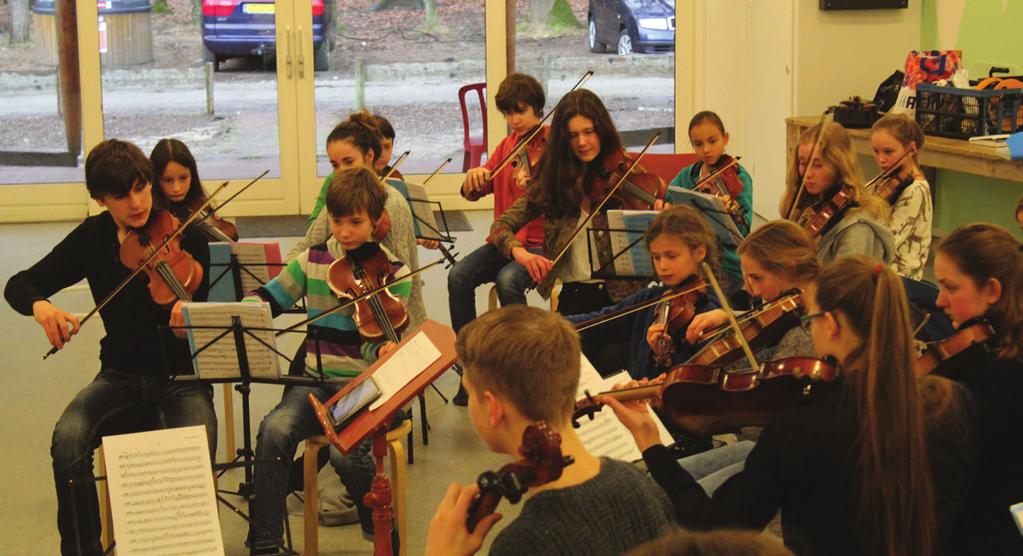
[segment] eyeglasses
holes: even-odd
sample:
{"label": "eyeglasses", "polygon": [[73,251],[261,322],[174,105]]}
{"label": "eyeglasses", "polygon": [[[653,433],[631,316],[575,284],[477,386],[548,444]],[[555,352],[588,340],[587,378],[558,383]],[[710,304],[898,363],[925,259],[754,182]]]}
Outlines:
{"label": "eyeglasses", "polygon": [[829,312],[823,311],[814,314],[804,315],[800,317],[800,325],[806,333],[810,333],[813,319],[824,316]]}

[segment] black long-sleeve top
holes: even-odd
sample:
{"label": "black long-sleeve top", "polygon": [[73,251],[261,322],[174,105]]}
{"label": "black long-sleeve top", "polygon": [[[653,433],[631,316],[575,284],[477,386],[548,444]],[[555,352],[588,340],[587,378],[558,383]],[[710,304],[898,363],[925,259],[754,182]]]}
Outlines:
{"label": "black long-sleeve top", "polygon": [[[781,511],[784,543],[797,554],[844,555],[868,554],[864,536],[856,527],[857,492],[855,484],[855,440],[858,430],[851,404],[841,393],[841,382],[815,392],[807,402],[782,412],[765,429],[757,444],[747,458],[744,470],[730,478],[709,497],[664,446],[654,446],[644,452],[643,457],[653,477],[667,491],[683,527],[695,529],[734,527],[761,530]],[[940,465],[932,468],[935,478],[937,500],[946,507],[938,508],[939,523],[948,523],[947,513],[959,505],[965,490],[962,485],[966,459],[943,458]]]}
{"label": "black long-sleeve top", "polygon": [[[32,304],[38,300],[45,300],[55,293],[86,278],[95,302],[99,302],[132,272],[120,262],[117,226],[108,212],[86,218],[45,256],[30,268],[14,275],[7,283],[4,293],[6,299],[15,310],[24,315],[32,315]],[[149,295],[147,274],[141,273],[99,312],[107,334],[101,340],[100,359],[102,368],[143,375],[165,374],[169,370],[190,369],[188,343],[173,336],[169,331],[162,334],[167,357],[166,362],[161,355],[159,326],[168,324],[170,308],[157,305]],[[208,293],[209,250],[207,241],[197,232],[189,231],[183,235],[181,244],[204,268],[202,282],[192,297],[196,301],[205,301]]]}
{"label": "black long-sleeve top", "polygon": [[988,350],[972,348],[938,366],[933,372],[960,382],[971,394],[977,414],[976,430],[977,444],[977,471],[972,474],[969,492],[953,529],[950,554],[1023,554],[1023,534],[1016,525],[1009,511],[1009,506],[1023,501],[1023,361],[998,359]]}

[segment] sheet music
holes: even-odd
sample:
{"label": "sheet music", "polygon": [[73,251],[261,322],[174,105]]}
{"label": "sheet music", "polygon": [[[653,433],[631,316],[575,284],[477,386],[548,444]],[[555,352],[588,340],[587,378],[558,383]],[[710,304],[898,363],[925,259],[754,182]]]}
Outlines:
{"label": "sheet music", "polygon": [[610,231],[609,233],[613,254],[622,254],[614,260],[614,273],[621,276],[656,276],[653,266],[651,257],[644,240],[644,236],[651,223],[659,211],[635,210],[621,210],[615,209],[607,211],[607,217],[609,229],[627,231]]}
{"label": "sheet music", "polygon": [[[642,456],[630,432],[617,418],[610,408],[606,408],[594,415],[594,419],[584,418],[579,419],[580,428],[575,431],[588,452],[598,457],[604,457],[631,462],[641,460]],[[631,377],[624,370],[603,380],[586,358],[582,355],[580,380],[577,395],[577,400],[585,399],[587,389],[593,395],[612,389],[614,385],[629,381]],[[663,444],[667,445],[672,443],[673,439],[657,415],[653,414]]]}
{"label": "sheet music", "polygon": [[[240,316],[244,328],[272,328],[272,316],[269,302],[198,303],[183,303],[182,310],[187,326],[212,326],[220,329],[188,329],[188,337],[191,354],[206,345],[232,325],[232,316]],[[238,354],[233,333],[227,333],[193,359],[193,367],[198,378],[205,379],[234,378],[240,377]],[[246,333],[244,339],[250,374],[252,378],[279,379],[281,374],[278,355],[265,345]],[[275,346],[275,337],[272,331],[249,331],[270,346]]]}
{"label": "sheet music", "polygon": [[205,426],[194,426],[104,437],[103,444],[107,469],[112,513],[116,533],[117,553],[121,556],[143,555],[152,556],[223,556],[224,549],[217,508]]}
{"label": "sheet music", "polygon": [[424,332],[419,331],[404,345],[390,356],[372,375],[381,391],[381,396],[370,405],[370,410],[374,410],[382,406],[400,390],[441,357],[441,353],[438,349]]}
{"label": "sheet music", "polygon": [[675,204],[689,204],[701,212],[705,217],[721,244],[727,246],[737,246],[744,237],[739,231],[721,199],[715,196],[677,186],[669,186],[670,200]]}
{"label": "sheet music", "polygon": [[234,243],[231,248],[239,263],[244,268],[240,273],[243,293],[252,291],[265,284],[271,279],[279,274],[282,266],[267,266],[271,263],[281,263],[280,246],[276,243]]}

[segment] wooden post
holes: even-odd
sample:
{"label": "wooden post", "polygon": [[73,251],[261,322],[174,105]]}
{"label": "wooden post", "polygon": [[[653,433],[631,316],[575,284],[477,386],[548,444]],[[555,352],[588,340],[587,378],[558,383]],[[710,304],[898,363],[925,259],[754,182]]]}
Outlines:
{"label": "wooden post", "polygon": [[506,28],[506,65],[508,74],[515,72],[515,61],[516,51],[515,47],[516,37],[517,0],[505,0],[506,12],[505,16]]}
{"label": "wooden post", "polygon": [[214,62],[206,62],[204,65],[205,74],[206,96],[206,110],[208,115],[214,115]]}
{"label": "wooden post", "polygon": [[355,59],[355,107],[356,111],[362,110],[365,106],[364,97],[365,99],[365,85],[366,77],[364,64],[364,60],[360,57]]}
{"label": "wooden post", "polygon": [[69,153],[76,156],[82,151],[82,106],[80,86],[79,55],[77,29],[77,8],[75,0],[55,0],[55,12],[57,32],[58,60],[58,68],[60,87],[60,95],[63,100],[63,117],[67,143]]}

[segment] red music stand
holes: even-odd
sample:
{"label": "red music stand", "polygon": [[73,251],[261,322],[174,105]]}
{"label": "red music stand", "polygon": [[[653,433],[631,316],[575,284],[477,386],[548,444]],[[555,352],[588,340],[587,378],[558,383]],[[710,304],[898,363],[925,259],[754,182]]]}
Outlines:
{"label": "red music stand", "polygon": [[[450,327],[428,319],[400,343],[397,349],[380,359],[324,403],[320,403],[313,395],[308,398],[330,442],[346,455],[353,450],[369,436],[373,435],[373,453],[376,464],[376,475],[373,480],[370,492],[365,496],[364,503],[373,508],[375,556],[392,556],[390,528],[393,516],[390,481],[384,473],[384,459],[387,454],[386,433],[395,413],[408,404],[442,374],[452,367],[457,358],[455,346],[455,333]],[[327,407],[335,403],[374,372],[420,332],[424,333],[442,354],[438,359],[414,378],[379,408],[361,413],[340,432],[335,431],[327,416]]]}

